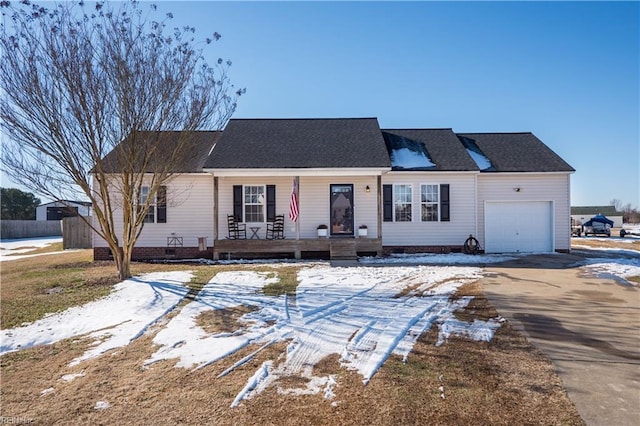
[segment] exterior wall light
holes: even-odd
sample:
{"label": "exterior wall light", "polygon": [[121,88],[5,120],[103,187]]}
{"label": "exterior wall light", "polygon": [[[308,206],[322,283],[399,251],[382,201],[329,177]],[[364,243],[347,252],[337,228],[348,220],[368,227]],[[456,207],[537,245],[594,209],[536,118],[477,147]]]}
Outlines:
{"label": "exterior wall light", "polygon": [[370,193],[371,189],[370,191],[370,187],[368,184],[365,189],[366,193]]}

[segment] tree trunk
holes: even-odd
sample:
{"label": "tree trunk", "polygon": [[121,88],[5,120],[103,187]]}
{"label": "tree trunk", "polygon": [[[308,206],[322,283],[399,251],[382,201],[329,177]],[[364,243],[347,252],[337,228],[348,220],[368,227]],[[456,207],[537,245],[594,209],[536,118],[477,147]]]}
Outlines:
{"label": "tree trunk", "polygon": [[130,266],[130,252],[125,252],[122,247],[118,247],[118,248],[114,257],[118,273],[118,278],[121,280],[125,280],[132,277]]}

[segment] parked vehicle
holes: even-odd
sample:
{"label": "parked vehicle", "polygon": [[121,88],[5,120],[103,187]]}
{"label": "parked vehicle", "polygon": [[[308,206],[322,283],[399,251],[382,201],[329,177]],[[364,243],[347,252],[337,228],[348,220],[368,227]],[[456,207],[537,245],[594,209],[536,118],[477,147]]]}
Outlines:
{"label": "parked vehicle", "polygon": [[571,236],[574,237],[580,237],[583,231],[581,222],[572,218],[571,221]]}
{"label": "parked vehicle", "polygon": [[611,228],[609,224],[598,222],[593,222],[590,226],[584,225],[584,236],[595,235],[603,235],[610,236],[611,231],[610,230]]}
{"label": "parked vehicle", "polygon": [[611,227],[614,222],[604,216],[605,215],[598,214],[592,218],[588,221],[584,223],[583,228],[585,236],[594,235],[606,235],[608,238],[611,234]]}

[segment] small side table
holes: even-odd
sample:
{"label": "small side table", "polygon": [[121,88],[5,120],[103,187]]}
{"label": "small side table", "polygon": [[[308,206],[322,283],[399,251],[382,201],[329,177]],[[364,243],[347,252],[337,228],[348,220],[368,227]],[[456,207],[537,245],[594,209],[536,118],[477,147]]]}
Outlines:
{"label": "small side table", "polygon": [[250,238],[251,239],[260,239],[258,233],[261,228],[262,227],[256,226],[248,228],[252,231],[252,234]]}

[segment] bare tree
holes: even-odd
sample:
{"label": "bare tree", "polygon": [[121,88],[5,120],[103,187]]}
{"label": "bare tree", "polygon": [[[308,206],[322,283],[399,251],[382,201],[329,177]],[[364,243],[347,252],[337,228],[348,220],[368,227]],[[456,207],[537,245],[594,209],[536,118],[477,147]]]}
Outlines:
{"label": "bare tree", "polygon": [[[25,1],[17,5],[1,0],[3,19],[0,31],[0,128],[4,133],[2,156],[2,170],[29,190],[56,200],[84,198],[92,202],[94,219],[92,229],[106,241],[113,254],[120,279],[131,277],[130,264],[132,250],[141,231],[147,211],[161,188],[180,170],[180,163],[189,155],[193,142],[190,136],[196,129],[221,129],[235,110],[237,97],[245,90],[235,90],[226,75],[231,63],[220,59],[213,65],[206,64],[202,49],[221,36],[217,33],[200,43],[194,40],[195,29],[191,27],[167,28],[173,16],[169,13],[160,20],[152,19],[158,12],[153,5],[145,12],[137,2],[129,1],[114,6],[100,2],[89,8],[82,2],[63,2],[50,9]],[[122,216],[122,231],[116,233],[117,223],[114,212]],[[179,135],[168,142],[163,135],[170,130]]]}

